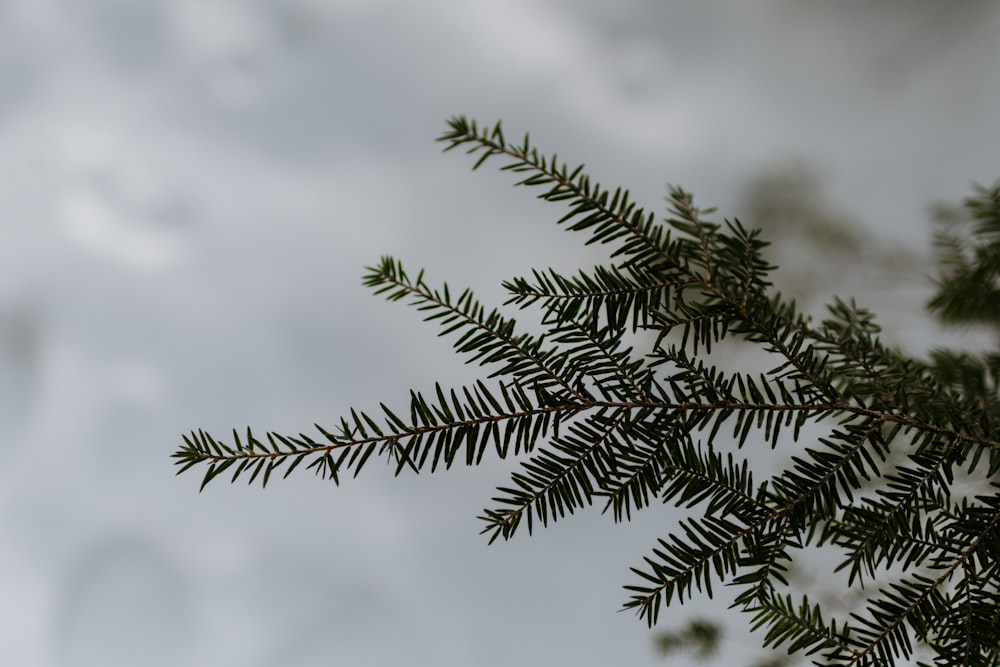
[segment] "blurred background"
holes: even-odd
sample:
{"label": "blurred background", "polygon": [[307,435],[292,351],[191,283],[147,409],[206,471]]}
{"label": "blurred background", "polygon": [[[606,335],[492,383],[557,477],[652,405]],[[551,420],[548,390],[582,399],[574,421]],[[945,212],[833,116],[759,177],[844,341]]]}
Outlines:
{"label": "blurred background", "polygon": [[[302,471],[263,490],[218,481],[198,495],[198,472],[175,478],[170,456],[191,428],[226,436],[233,427],[294,433],[335,422],[350,407],[405,406],[409,391],[478,378],[413,310],[374,298],[359,284],[364,267],[391,253],[435,283],[473,287],[486,303],[502,302],[501,280],[547,265],[567,271],[601,261],[600,253],[553,225],[562,212],[488,166],[473,175],[469,159],[433,143],[454,113],[504,123],[509,138],[529,130],[540,149],[579,164],[605,186],[625,185],[649,209],[662,209],[665,182],[682,185],[703,204],[774,232],[779,283],[817,310],[830,294],[853,295],[880,314],[888,339],[917,354],[943,338],[921,314],[930,288],[930,208],[1000,179],[1000,7],[993,1],[645,0],[508,0],[493,2],[370,0],[7,0],[0,3],[0,631],[0,664],[48,667],[142,665],[288,666],[349,665],[656,665],[664,662],[645,624],[618,611],[630,573],[670,520],[669,508],[652,509],[618,527],[596,512],[487,548],[476,518],[510,467],[497,464],[399,480],[377,462],[339,489]],[[756,644],[738,618],[722,643],[719,664],[744,664]],[[671,628],[693,613],[719,617],[718,607],[695,602],[660,621]]]}

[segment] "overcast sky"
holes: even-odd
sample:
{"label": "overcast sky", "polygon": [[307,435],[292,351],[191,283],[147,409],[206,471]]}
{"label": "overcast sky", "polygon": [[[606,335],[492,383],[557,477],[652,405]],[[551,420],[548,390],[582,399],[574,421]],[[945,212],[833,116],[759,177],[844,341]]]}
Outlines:
{"label": "overcast sky", "polygon": [[[572,269],[600,258],[552,223],[563,213],[488,167],[471,174],[471,160],[433,144],[451,114],[504,121],[509,137],[529,130],[540,149],[580,163],[604,186],[625,185],[647,207],[659,208],[667,181],[733,217],[754,174],[783,165],[808,164],[826,183],[825,196],[877,241],[925,253],[930,237],[927,207],[1000,179],[1000,11],[994,2],[820,2],[815,0],[579,1],[173,0],[10,0],[0,5],[0,623],[0,664],[46,667],[160,665],[287,667],[322,665],[660,665],[644,623],[618,611],[630,573],[672,518],[667,508],[654,508],[626,527],[596,515],[575,517],[533,537],[487,547],[476,518],[506,474],[503,464],[399,480],[377,463],[339,489],[304,472],[263,490],[217,482],[199,495],[197,473],[175,478],[169,456],[191,428],[227,435],[233,427],[296,433],[336,421],[350,407],[404,406],[409,391],[477,377],[413,311],[372,297],[360,284],[363,268],[389,253],[455,287],[471,286],[490,303],[504,298],[498,284],[537,265]],[[734,636],[722,661],[744,660],[749,642]],[[664,613],[664,628],[686,618]]]}

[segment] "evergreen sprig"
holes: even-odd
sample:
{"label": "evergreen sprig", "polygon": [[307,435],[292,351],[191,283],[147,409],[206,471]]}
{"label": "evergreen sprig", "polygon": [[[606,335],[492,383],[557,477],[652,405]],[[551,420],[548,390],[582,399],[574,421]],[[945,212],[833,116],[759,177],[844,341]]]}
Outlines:
{"label": "evergreen sprig", "polygon": [[[202,486],[221,475],[266,486],[274,472],[286,477],[301,464],[335,483],[345,473],[357,475],[372,457],[386,459],[398,473],[479,464],[488,456],[519,459],[518,467],[481,516],[489,542],[556,521],[596,502],[618,522],[656,502],[674,504],[685,517],[636,567],[625,605],[653,626],[663,606],[728,585],[736,589],[734,607],[750,614],[764,645],[812,657],[818,664],[889,665],[925,653],[938,665],[992,665],[1000,662],[1000,414],[997,409],[1000,354],[936,350],[926,362],[884,345],[874,315],[849,301],[836,300],[819,324],[772,289],[765,240],[736,220],[715,222],[679,187],[668,191],[669,215],[662,223],[634,203],[625,189],[605,190],[582,170],[537,152],[528,138],[509,144],[499,123],[491,127],[454,117],[439,141],[474,155],[476,169],[493,157],[522,178],[517,184],[542,188],[539,198],[569,207],[558,223],[609,247],[610,265],[566,276],[548,268],[504,283],[511,307],[541,309],[544,335],[519,333],[514,319],[480,304],[472,292],[429,287],[422,271],[411,280],[400,262],[387,257],[367,271],[363,283],[390,300],[407,302],[454,340],[455,350],[490,370],[489,380],[452,390],[436,385],[432,396],[412,391],[407,411],[351,412],[332,430],[316,425],[318,436],[236,433],[228,443],[194,430],[174,456],[180,472],[205,465]],[[1000,330],[1000,188],[982,189],[966,204],[971,230],[966,238],[954,224],[936,238],[944,271],[930,309],[949,321],[986,322]],[[810,550],[833,547],[842,555],[829,574],[857,593],[857,604],[836,620],[789,581],[794,565]],[[712,350],[729,338],[764,350],[771,362],[764,373],[719,367]],[[751,470],[754,457],[777,448],[792,448],[787,466],[775,472]]]}

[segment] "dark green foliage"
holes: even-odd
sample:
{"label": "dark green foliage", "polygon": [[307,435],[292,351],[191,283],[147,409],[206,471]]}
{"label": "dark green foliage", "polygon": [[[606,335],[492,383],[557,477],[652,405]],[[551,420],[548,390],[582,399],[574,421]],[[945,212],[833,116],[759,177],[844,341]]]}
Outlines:
{"label": "dark green foliage", "polygon": [[720,637],[719,628],[713,622],[702,620],[692,620],[682,630],[675,632],[663,632],[657,638],[657,647],[663,654],[668,655],[689,648],[693,648],[695,657],[701,660],[711,657],[717,650]]}
{"label": "dark green foliage", "polygon": [[[772,290],[762,238],[736,220],[714,223],[683,189],[670,188],[665,223],[638,208],[623,190],[606,191],[583,172],[538,153],[529,143],[507,144],[499,124],[490,128],[456,117],[440,140],[477,156],[476,167],[495,156],[526,185],[542,187],[540,198],[569,206],[559,223],[608,248],[612,264],[567,277],[549,269],[507,282],[508,306],[541,310],[544,335],[519,334],[514,320],[482,306],[471,292],[433,288],[389,257],[368,270],[363,282],[390,300],[404,300],[438,325],[467,359],[490,368],[489,380],[458,389],[435,388],[432,396],[412,393],[408,411],[352,412],[333,429],[316,428],[319,436],[235,433],[230,444],[197,430],[174,456],[181,470],[205,464],[204,484],[224,473],[266,485],[273,472],[288,476],[299,464],[337,482],[342,474],[357,474],[374,455],[401,472],[480,464],[485,456],[519,457],[519,466],[482,515],[488,540],[510,539],[523,524],[529,531],[596,503],[617,522],[654,503],[673,504],[684,516],[675,532],[664,536],[635,569],[624,606],[653,626],[663,606],[712,593],[721,583],[735,588],[734,606],[748,615],[764,646],[812,657],[818,664],[887,665],[923,655],[939,665],[994,665],[1000,662],[1000,488],[1000,416],[997,409],[999,355],[938,350],[925,362],[882,344],[874,315],[851,302],[837,300],[818,324]],[[966,204],[972,234],[953,224],[938,235],[944,269],[931,309],[948,321],[988,323],[1000,329],[1000,189],[982,190]],[[802,554],[820,548],[841,554],[823,584],[857,591],[856,606],[836,618],[788,582]],[[742,341],[764,351],[770,362],[764,373],[718,367],[712,350],[725,340]],[[785,469],[756,477],[749,462],[775,449],[792,451]]]}
{"label": "dark green foliage", "polygon": [[964,209],[941,221],[944,223],[934,239],[943,273],[938,283],[939,291],[927,306],[945,322],[960,324],[974,323],[989,325],[1000,330],[1000,188],[990,189],[979,187],[976,197],[967,200]]}

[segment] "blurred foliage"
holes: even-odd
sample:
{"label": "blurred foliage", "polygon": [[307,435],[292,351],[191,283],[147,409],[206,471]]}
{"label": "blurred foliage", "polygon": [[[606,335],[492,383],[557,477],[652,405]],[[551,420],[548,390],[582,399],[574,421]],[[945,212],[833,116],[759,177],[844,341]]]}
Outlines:
{"label": "blurred foliage", "polygon": [[826,297],[832,289],[856,292],[867,283],[882,286],[922,280],[928,259],[901,246],[884,247],[869,233],[865,233],[849,215],[827,201],[821,177],[817,170],[799,162],[765,168],[748,182],[740,207],[742,218],[748,226],[761,229],[765,238],[772,243],[771,255],[780,268],[774,275],[775,285],[792,298],[811,300],[815,296]]}
{"label": "blurred foliage", "polygon": [[814,249],[837,258],[854,255],[860,252],[864,244],[863,235],[845,215],[833,209],[824,199],[821,180],[815,172],[800,163],[765,170],[749,182],[742,209],[747,223],[763,230],[767,238],[780,242],[796,239],[806,240]]}
{"label": "blurred foliage", "polygon": [[938,292],[928,303],[929,310],[949,325],[985,325],[995,330],[1000,336],[1000,196],[995,189],[978,186],[976,196],[969,198],[961,208],[938,205],[935,210],[938,228],[934,238],[938,264],[943,268],[942,274],[936,282]]}
{"label": "blurred foliage", "polygon": [[660,652],[665,656],[681,651],[692,650],[695,658],[699,660],[705,660],[712,657],[717,651],[721,633],[720,627],[717,623],[701,619],[690,620],[683,629],[671,632],[665,631],[658,634],[656,638],[656,645]]}

